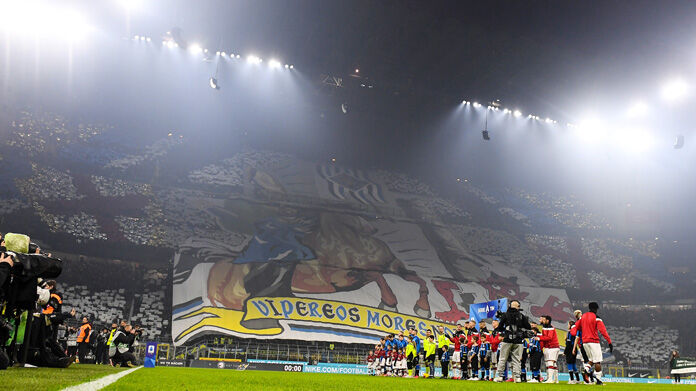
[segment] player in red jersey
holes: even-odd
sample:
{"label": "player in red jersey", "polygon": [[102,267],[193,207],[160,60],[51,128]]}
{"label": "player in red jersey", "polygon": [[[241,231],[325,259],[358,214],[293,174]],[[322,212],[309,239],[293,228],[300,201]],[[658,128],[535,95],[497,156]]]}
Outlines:
{"label": "player in red jersey", "polygon": [[503,339],[499,332],[496,330],[499,326],[499,322],[496,318],[492,322],[493,329],[492,330],[488,337],[488,343],[490,343],[491,357],[490,363],[491,369],[491,373],[495,374],[497,369],[498,355],[498,347],[500,343]]}
{"label": "player in red jersey", "polygon": [[453,371],[453,375],[452,379],[461,379],[461,373],[461,346],[460,335],[463,335],[463,330],[461,329],[461,325],[457,324],[457,329],[454,334],[449,340],[454,343],[454,351],[451,359]]}
{"label": "player in red jersey", "polygon": [[610,352],[613,352],[613,345],[602,320],[596,315],[599,307],[597,302],[591,302],[589,305],[589,312],[584,313],[580,319],[576,323],[575,329],[571,331],[576,335],[580,331],[583,345],[588,357],[587,368],[591,375],[594,368],[594,376],[598,385],[603,385],[602,378],[602,369],[601,365],[602,359],[602,353],[600,343],[599,334],[601,334],[609,345]]}
{"label": "player in red jersey", "polygon": [[374,375],[373,370],[373,365],[375,360],[375,356],[373,353],[373,351],[369,351],[368,356],[367,354],[366,362],[368,370],[368,374],[370,375]]}
{"label": "player in red jersey", "polygon": [[536,337],[541,343],[541,347],[542,347],[547,370],[547,379],[544,383],[558,383],[558,371],[557,362],[560,351],[558,338],[556,330],[553,326],[551,316],[545,315],[540,318],[540,322],[543,328],[542,331],[542,336]]}

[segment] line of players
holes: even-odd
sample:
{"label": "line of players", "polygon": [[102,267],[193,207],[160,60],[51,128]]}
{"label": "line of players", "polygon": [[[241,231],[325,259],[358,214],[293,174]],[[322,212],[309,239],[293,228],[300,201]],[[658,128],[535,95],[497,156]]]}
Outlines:
{"label": "line of players", "polygon": [[[439,326],[437,339],[431,330],[426,330],[426,336],[421,340],[415,328],[411,328],[406,336],[402,331],[396,335],[390,334],[382,338],[376,346],[374,351],[370,351],[367,358],[368,369],[371,375],[414,377],[420,377],[420,353],[422,353],[425,365],[423,377],[433,377],[435,372],[435,360],[440,360],[444,378],[448,378],[450,364],[453,372],[452,379],[487,380],[492,379],[491,374],[495,374],[498,354],[498,346],[503,339],[497,330],[498,321],[494,319],[490,330],[485,321],[480,322],[478,331],[475,320],[465,322],[463,326],[459,324],[451,337],[446,337],[443,326]],[[450,344],[454,345],[454,350],[450,353]]]}
{"label": "line of players", "polygon": [[[449,366],[453,369],[452,379],[485,380],[493,380],[496,373],[499,356],[498,346],[504,340],[498,329],[498,320],[492,320],[493,329],[489,330],[485,321],[481,321],[477,331],[475,320],[465,321],[464,327],[459,323],[453,337],[447,337],[440,326],[437,340],[430,330],[426,330],[426,335],[422,343],[415,328],[410,329],[407,335],[401,332],[384,336],[367,357],[368,370],[371,375],[413,377],[419,377],[421,351],[424,358],[425,372],[423,377],[432,378],[435,372],[435,359],[441,360],[442,378],[449,378]],[[574,314],[577,321],[568,321],[569,331],[566,338],[564,351],[570,378],[568,384],[594,383],[601,384],[601,351],[598,346],[597,331],[608,341],[611,349],[611,341],[600,319],[596,317],[596,303],[590,303],[590,314],[595,316],[587,321],[600,327],[585,327],[590,334],[586,338],[582,338],[581,323],[583,322],[582,311],[576,310]],[[541,373],[541,362],[545,360],[547,376],[545,383],[558,383],[558,359],[560,352],[558,337],[550,316],[541,316],[539,323],[530,322],[537,336],[524,340],[521,361],[521,372],[519,381],[534,383],[542,382]],[[577,354],[582,354],[582,362],[586,364],[578,370],[577,361]],[[507,378],[507,364],[502,370],[504,380],[513,381]],[[527,374],[527,362],[529,362],[531,375],[529,380]],[[454,350],[450,355],[450,342],[454,345]],[[583,340],[588,341],[584,347]],[[583,380],[579,379],[582,372]]]}

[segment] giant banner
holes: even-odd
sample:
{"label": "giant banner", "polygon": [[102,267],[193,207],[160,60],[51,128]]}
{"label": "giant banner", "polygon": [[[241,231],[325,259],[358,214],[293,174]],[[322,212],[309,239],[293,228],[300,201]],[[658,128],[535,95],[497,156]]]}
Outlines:
{"label": "giant banner", "polygon": [[210,334],[257,338],[276,338],[371,343],[387,333],[402,331],[414,326],[422,336],[430,328],[436,335],[439,325],[449,334],[458,322],[470,318],[470,304],[505,298],[517,298],[529,316],[550,315],[561,323],[571,317],[571,308],[564,290],[539,287],[528,277],[496,257],[471,253],[461,243],[456,232],[445,226],[406,219],[394,220],[362,213],[353,213],[317,207],[303,208],[282,204],[265,203],[241,197],[218,202],[209,212],[220,229],[229,233],[227,241],[204,237],[192,237],[182,243],[175,255],[174,263],[172,332],[175,344],[181,344],[193,338]]}

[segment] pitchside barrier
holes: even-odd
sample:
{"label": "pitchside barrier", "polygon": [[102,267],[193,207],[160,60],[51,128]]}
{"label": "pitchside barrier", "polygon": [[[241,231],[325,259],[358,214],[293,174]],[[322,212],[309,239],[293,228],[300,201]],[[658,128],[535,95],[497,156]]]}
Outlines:
{"label": "pitchside barrier", "polygon": [[[259,360],[251,359],[246,362],[223,361],[212,359],[203,360],[199,359],[188,360],[177,360],[173,361],[165,359],[158,361],[158,365],[171,366],[188,366],[196,368],[206,368],[231,369],[240,371],[253,370],[293,372],[318,373],[360,375],[370,375],[366,365],[362,364],[318,363],[311,365],[305,362],[274,360]],[[660,379],[645,377],[617,377],[609,375],[604,377],[604,381],[610,383],[667,384],[672,384],[674,380],[668,379]],[[560,381],[569,381],[568,373],[562,373],[558,375]],[[696,380],[692,379],[683,379],[682,384],[696,385]],[[435,377],[441,376],[441,368],[435,367]],[[545,377],[545,372],[541,375]]]}
{"label": "pitchside barrier", "polygon": [[[367,369],[364,363],[366,353],[373,347],[366,345],[322,344],[317,345],[292,343],[275,343],[258,340],[241,340],[229,338],[209,338],[198,343],[185,346],[175,346],[169,343],[158,343],[155,347],[155,365],[180,367],[189,366],[208,368],[215,368],[261,370],[261,367],[242,368],[238,364],[264,363],[290,365],[303,365],[301,372],[326,373],[367,374]],[[666,370],[624,367],[606,363],[604,372],[612,382],[648,383],[657,380],[661,383],[669,383],[670,379],[659,379],[670,374]],[[143,359],[149,346],[140,345],[136,351],[140,359]],[[436,363],[436,377],[440,374],[439,363]],[[559,378],[568,380],[568,376],[561,373]],[[561,371],[566,371],[565,365],[560,361]],[[298,372],[297,366],[291,371]]]}

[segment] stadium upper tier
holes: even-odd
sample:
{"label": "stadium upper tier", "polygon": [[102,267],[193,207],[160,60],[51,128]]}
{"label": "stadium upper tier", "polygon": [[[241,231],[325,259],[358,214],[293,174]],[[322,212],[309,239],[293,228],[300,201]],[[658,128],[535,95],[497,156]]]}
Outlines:
{"label": "stadium upper tier", "polygon": [[[94,256],[132,261],[160,268],[168,264],[174,254],[172,309],[158,287],[135,286],[119,272],[125,292],[109,281],[96,286],[90,279],[95,273],[67,273],[66,301],[88,312],[89,297],[107,295],[116,304],[95,310],[105,323],[121,314],[142,318],[157,333],[168,331],[169,325],[159,325],[156,318],[173,312],[172,336],[179,342],[222,330],[239,337],[316,338],[317,333],[364,342],[395,326],[396,319],[451,323],[470,316],[468,304],[499,298],[519,298],[529,315],[551,314],[560,327],[572,312],[571,302],[598,298],[632,301],[665,300],[685,295],[692,284],[667,272],[657,241],[614,236],[610,226],[572,197],[561,197],[519,189],[491,190],[460,179],[461,191],[452,196],[440,196],[436,187],[408,175],[381,169],[360,170],[332,162],[315,162],[278,152],[242,147],[231,149],[228,156],[210,161],[204,156],[187,158],[184,165],[178,160],[189,149],[186,138],[172,132],[157,140],[136,146],[121,142],[110,126],[74,123],[54,114],[24,111],[1,128],[0,150],[5,168],[0,174],[0,196],[3,231],[27,232],[46,248],[87,255],[76,266]],[[286,321],[306,313],[331,322]],[[345,323],[360,313],[364,318],[346,327]],[[105,263],[96,273],[112,269]],[[379,313],[381,319],[364,319]]]}

